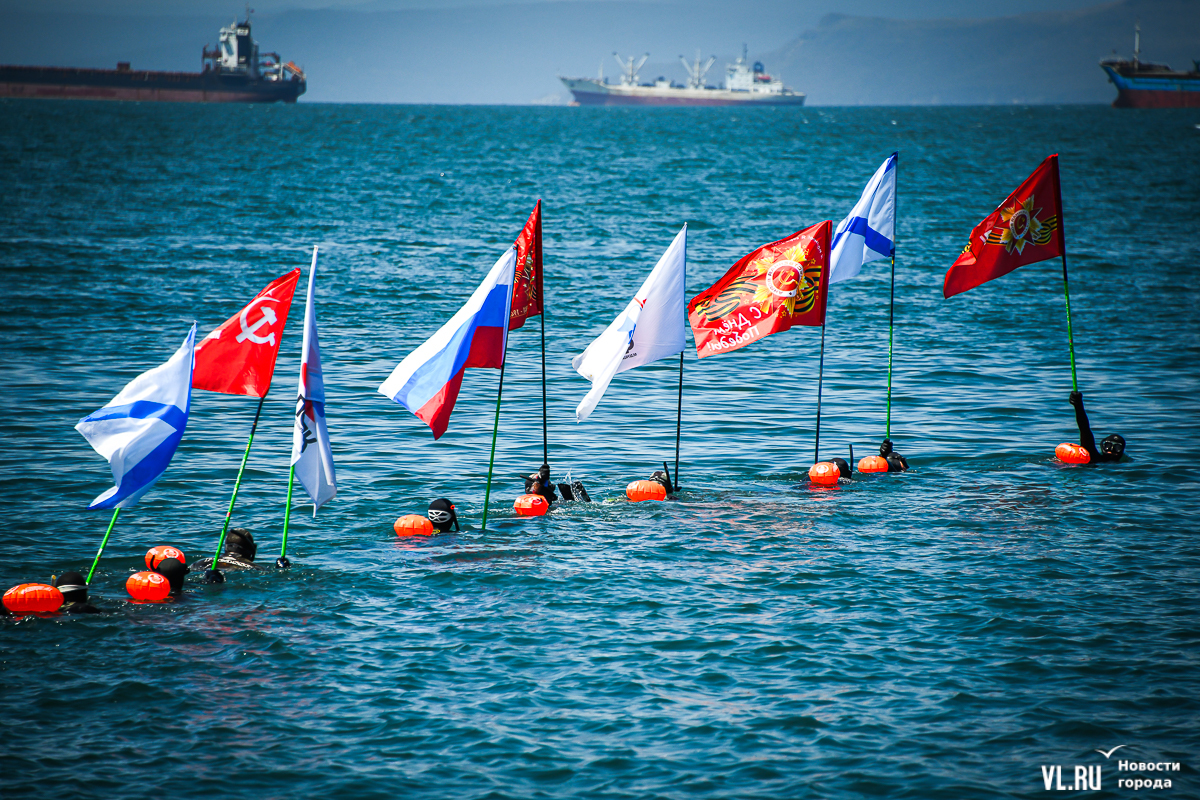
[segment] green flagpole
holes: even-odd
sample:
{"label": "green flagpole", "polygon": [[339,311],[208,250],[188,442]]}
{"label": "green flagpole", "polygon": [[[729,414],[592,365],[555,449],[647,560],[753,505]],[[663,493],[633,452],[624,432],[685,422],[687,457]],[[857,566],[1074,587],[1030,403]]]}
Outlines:
{"label": "green flagpole", "polygon": [[482,519],[481,531],[486,531],[486,526],[494,462],[494,458],[498,431],[498,422],[499,418],[503,384],[504,370],[504,364],[502,361],[498,391],[490,458],[488,474],[485,493],[485,502]]}
{"label": "green flagpole", "polygon": [[227,512],[214,554],[211,569],[205,577],[205,582],[216,583],[223,582],[224,578],[218,570],[218,563],[229,526],[232,513],[236,500],[261,412],[265,400],[265,396],[260,399],[239,470]]}
{"label": "green flagpole", "polygon": [[673,484],[677,493],[679,490],[679,472],[681,428],[682,394],[683,384],[684,352],[680,352],[679,376],[677,409],[677,430],[675,454],[675,472]]}
{"label": "green flagpole", "polygon": [[121,509],[119,507],[114,509],[114,512],[95,558],[86,578],[85,584],[90,584],[98,563],[105,548],[110,535],[115,525]]}
{"label": "green flagpole", "polygon": [[895,268],[895,253],[893,248],[891,260],[891,295],[889,313],[889,342],[888,365],[887,404],[885,438],[890,439],[890,431],[892,383],[893,353],[894,304]]}
{"label": "green flagpole", "polygon": [[1073,392],[1078,390],[1076,371],[1076,365],[1070,307],[1067,266],[1065,245],[1063,248],[1062,261],[1065,305],[1066,309],[1066,315],[1070,353],[1070,360]]}
{"label": "green flagpole", "polygon": [[282,538],[281,554],[276,563],[277,567],[286,568],[291,565],[286,556],[291,507],[295,474],[295,467],[293,463],[290,470]]}
{"label": "green flagpole", "polygon": [[825,325],[822,323],[819,370],[818,390],[816,422],[814,458],[814,464],[819,463],[819,444],[820,430],[821,408],[821,400],[823,377],[823,362],[825,335]]}

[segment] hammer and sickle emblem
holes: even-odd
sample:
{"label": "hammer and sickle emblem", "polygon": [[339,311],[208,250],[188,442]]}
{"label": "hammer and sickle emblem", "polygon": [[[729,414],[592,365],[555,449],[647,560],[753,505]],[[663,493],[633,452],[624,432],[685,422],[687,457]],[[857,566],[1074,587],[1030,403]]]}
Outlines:
{"label": "hammer and sickle emblem", "polygon": [[261,307],[262,315],[252,326],[249,322],[248,317],[249,312],[257,303],[266,302],[279,302],[275,299],[268,297],[257,298],[244,308],[239,317],[242,332],[236,337],[236,341],[240,343],[248,339],[252,342],[260,344],[265,343],[275,346],[275,335],[273,331],[266,336],[257,335],[257,331],[265,325],[269,328],[277,321],[277,317],[273,309],[265,306]]}

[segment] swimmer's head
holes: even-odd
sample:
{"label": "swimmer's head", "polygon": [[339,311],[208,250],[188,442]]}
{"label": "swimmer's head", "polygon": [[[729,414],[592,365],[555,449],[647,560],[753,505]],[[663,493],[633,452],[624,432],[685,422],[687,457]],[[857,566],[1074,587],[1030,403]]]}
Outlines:
{"label": "swimmer's head", "polygon": [[87,602],[87,586],[83,576],[77,572],[71,571],[58,576],[54,581],[54,585],[62,594],[65,602]]}
{"label": "swimmer's head", "polygon": [[537,472],[537,476],[543,483],[549,481],[550,477],[550,468],[547,463],[543,463]]}
{"label": "swimmer's head", "polygon": [[663,470],[656,470],[649,478],[650,481],[658,483],[664,487],[670,493],[672,490],[671,482]]}
{"label": "swimmer's head", "polygon": [[164,560],[153,570],[163,576],[169,581],[172,593],[177,594],[182,590],[184,579],[189,570],[184,564],[176,559],[170,558]]}
{"label": "swimmer's head", "polygon": [[850,478],[852,474],[852,469],[849,463],[845,459],[839,458],[834,458],[829,460],[837,466],[841,478]]}
{"label": "swimmer's head", "polygon": [[250,561],[254,561],[256,554],[256,546],[252,534],[246,528],[233,528],[228,531],[225,541],[225,554],[240,556]]}
{"label": "swimmer's head", "polygon": [[880,456],[886,459],[893,451],[893,444],[891,440],[885,437],[879,449]]}
{"label": "swimmer's head", "polygon": [[1117,434],[1113,434],[1102,440],[1100,448],[1103,454],[1117,458],[1119,458],[1123,455],[1125,448],[1125,441],[1123,437]]}
{"label": "swimmer's head", "polygon": [[453,524],[455,530],[459,530],[455,506],[445,497],[431,501],[426,515],[432,524],[435,532],[448,532]]}

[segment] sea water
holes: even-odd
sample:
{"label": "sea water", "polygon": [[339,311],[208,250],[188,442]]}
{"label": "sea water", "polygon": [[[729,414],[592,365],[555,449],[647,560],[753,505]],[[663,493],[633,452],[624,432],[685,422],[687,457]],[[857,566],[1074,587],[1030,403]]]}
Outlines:
{"label": "sea water", "polygon": [[[109,467],[71,427],[176,348],[194,320],[203,336],[273,279],[319,255],[318,316],[339,495],[314,517],[298,490],[286,570],[231,574],[220,587],[191,580],[178,603],[131,605],[122,585],[151,545],[177,544],[194,560],[213,551],[256,407],[255,399],[195,392],[187,433],[164,479],[118,522],[91,587],[103,615],[0,621],[0,789],[5,797],[948,798],[1044,797],[1046,768],[1101,767],[1102,797],[1129,797],[1118,761],[1182,763],[1164,797],[1200,797],[1200,571],[1197,424],[1200,419],[1200,134],[1197,111],[1139,112],[1087,107],[652,110],[301,105],[272,107],[6,101],[0,104],[0,472],[3,587],[89,567],[109,518],[84,507],[111,484]],[[569,362],[622,309],[683,223],[688,223],[688,296],[705,289],[749,250],[824,219],[841,220],[878,164],[900,151],[891,435],[913,470],[814,491],[804,479],[814,454],[821,329],[799,328],[699,362],[689,342],[684,368],[678,499],[631,505],[622,487],[674,459],[679,362],[671,359],[616,377],[592,418],[577,425],[572,411],[588,387]],[[511,504],[542,459],[540,320],[511,335],[487,531],[480,530],[499,372],[469,371],[446,435],[435,442],[425,424],[375,390],[393,367],[455,312],[518,233],[539,197],[544,206],[549,459],[555,476],[582,479],[596,503],[559,505],[544,519],[517,518]],[[1054,445],[1076,440],[1061,262],[1038,263],[946,301],[941,280],[974,226],[1052,152],[1059,152],[1078,379],[1098,438],[1117,431],[1128,439],[1128,462],[1080,469],[1055,462]],[[820,457],[873,454],[886,431],[891,264],[881,260],[831,290],[825,335]],[[255,534],[261,563],[279,555],[304,307],[301,282],[232,520]],[[458,505],[463,532],[400,541],[391,522],[443,495]]]}

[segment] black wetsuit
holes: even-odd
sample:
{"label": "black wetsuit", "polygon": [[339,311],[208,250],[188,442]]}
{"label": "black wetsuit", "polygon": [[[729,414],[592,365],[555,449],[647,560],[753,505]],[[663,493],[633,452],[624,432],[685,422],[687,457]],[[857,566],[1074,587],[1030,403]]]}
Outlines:
{"label": "black wetsuit", "polygon": [[65,602],[59,609],[59,613],[76,614],[88,614],[101,613],[100,609],[86,601]]}
{"label": "black wetsuit", "polygon": [[1088,417],[1084,407],[1082,394],[1074,391],[1071,396],[1071,401],[1075,408],[1076,421],[1079,429],[1081,446],[1088,451],[1091,463],[1115,462],[1120,461],[1124,454],[1113,454],[1101,452],[1097,448],[1094,436],[1091,430]]}
{"label": "black wetsuit", "polygon": [[[216,569],[221,570],[231,569],[236,570],[261,570],[267,568],[257,564],[241,555],[226,553],[219,558]],[[192,563],[190,571],[194,573],[212,570],[212,558],[201,558]]]}
{"label": "black wetsuit", "polygon": [[525,477],[525,494],[539,494],[549,502],[553,502],[558,499],[554,483],[547,479],[544,482],[536,472]]}

